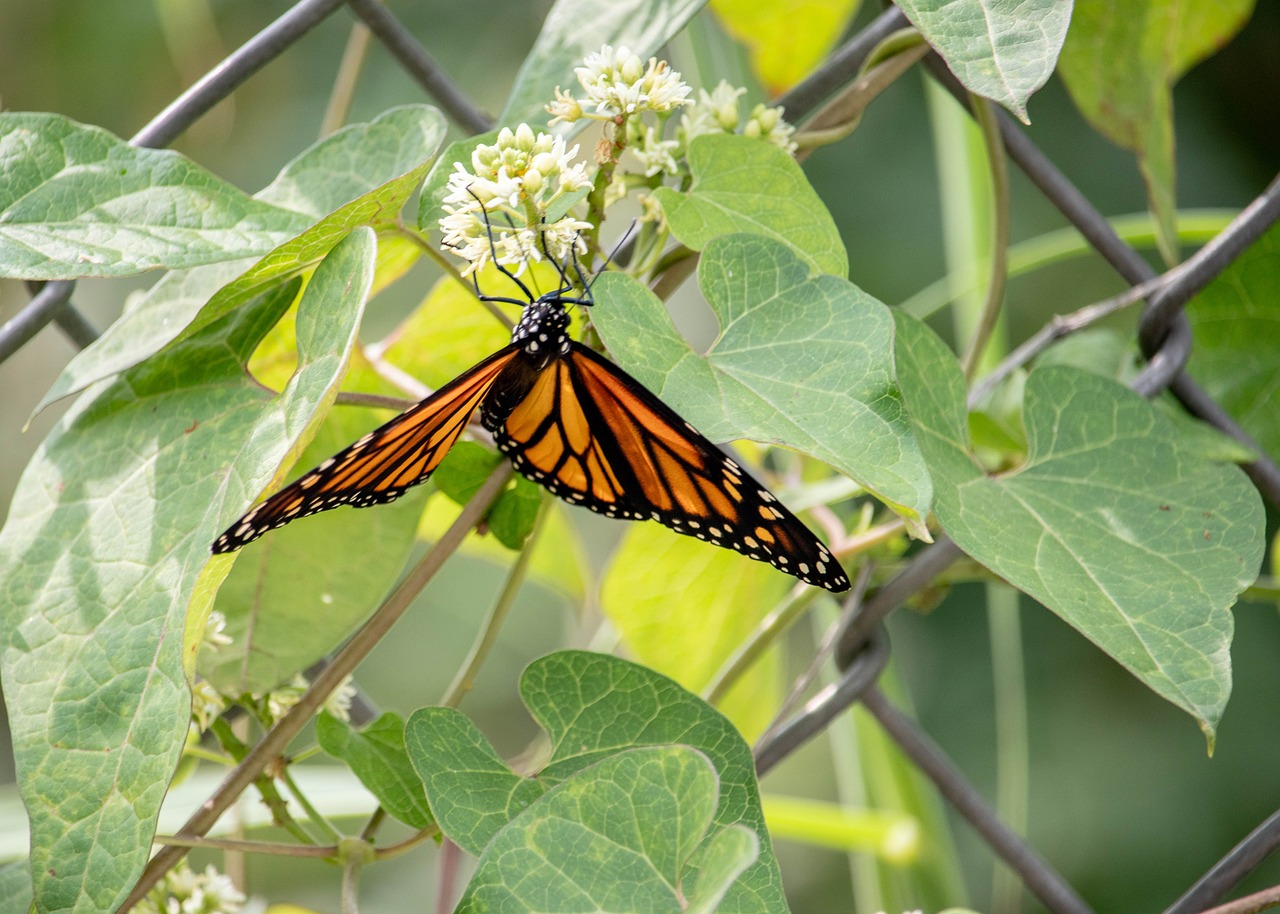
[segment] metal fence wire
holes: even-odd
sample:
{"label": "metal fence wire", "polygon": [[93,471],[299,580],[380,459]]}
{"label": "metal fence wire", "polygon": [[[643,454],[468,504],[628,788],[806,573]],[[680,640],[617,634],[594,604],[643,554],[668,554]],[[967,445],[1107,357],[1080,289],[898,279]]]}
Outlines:
{"label": "metal fence wire", "polygon": [[[1089,914],[1091,907],[1028,843],[1001,822],[976,788],[916,723],[889,703],[876,684],[890,650],[881,626],[886,615],[929,584],[961,551],[943,537],[915,554],[908,566],[847,617],[835,649],[840,678],[817,694],[797,715],[772,729],[756,748],[757,770],[763,775],[857,701],[864,705],[894,741],[1048,910],[1062,914]],[[1101,256],[1132,286],[1155,290],[1147,298],[1140,323],[1140,344],[1147,363],[1130,385],[1147,398],[1168,390],[1188,412],[1263,455],[1243,468],[1272,506],[1280,506],[1280,468],[1184,370],[1193,345],[1184,306],[1280,217],[1280,176],[1218,235],[1177,268],[1158,276],[1139,253],[1122,241],[1105,218],[1024,134],[1012,117],[1000,115],[1000,132],[1008,155]],[[167,146],[210,109],[338,9],[346,5],[433,100],[463,129],[474,134],[492,126],[398,19],[379,0],[302,0],[220,63],[161,112],[129,141],[135,147]],[[851,80],[879,41],[910,23],[892,6],[834,52],[816,72],[780,100],[792,123],[810,113],[830,92]],[[1213,906],[1280,845],[1279,810],[1257,826],[1186,890],[1164,914],[1191,914]],[[87,346],[98,334],[72,303],[75,282],[34,283],[32,300],[0,329],[0,361],[6,360],[52,322],[77,346]],[[940,58],[932,52],[926,60],[929,73],[966,105],[968,96]]]}

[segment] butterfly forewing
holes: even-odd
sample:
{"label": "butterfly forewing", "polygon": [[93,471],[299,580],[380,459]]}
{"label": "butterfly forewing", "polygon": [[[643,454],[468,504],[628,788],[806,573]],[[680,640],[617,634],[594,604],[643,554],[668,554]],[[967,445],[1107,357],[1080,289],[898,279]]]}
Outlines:
{"label": "butterfly forewing", "polygon": [[407,489],[426,480],[457,440],[472,415],[519,351],[519,347],[509,346],[487,358],[427,398],[332,457],[245,514],[216,540],[211,549],[216,554],[232,551],[293,520],[347,503],[360,508],[388,502],[402,495]]}

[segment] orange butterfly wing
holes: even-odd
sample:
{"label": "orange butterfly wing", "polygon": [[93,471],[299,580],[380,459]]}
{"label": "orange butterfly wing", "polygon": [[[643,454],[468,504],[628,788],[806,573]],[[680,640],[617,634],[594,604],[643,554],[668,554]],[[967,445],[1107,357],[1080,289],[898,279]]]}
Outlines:
{"label": "orange butterfly wing", "polygon": [[388,502],[401,496],[409,488],[425,481],[457,440],[472,415],[520,349],[511,344],[482,361],[411,408],[327,460],[246,513],[216,540],[210,550],[215,554],[230,552],[295,519],[345,504],[362,507]]}
{"label": "orange butterfly wing", "polygon": [[678,415],[618,367],[575,342],[567,356],[549,363],[504,421],[486,423],[519,472],[566,500],[614,518],[656,520],[672,529],[739,552],[835,593],[850,588],[849,578],[824,544],[764,487]]}

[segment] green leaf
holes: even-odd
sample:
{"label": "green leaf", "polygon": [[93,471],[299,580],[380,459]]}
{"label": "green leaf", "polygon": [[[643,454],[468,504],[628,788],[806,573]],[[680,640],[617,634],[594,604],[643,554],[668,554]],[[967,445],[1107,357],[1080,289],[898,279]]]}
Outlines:
{"label": "green leaf", "polygon": [[[297,156],[257,197],[307,214],[318,220],[351,201],[355,201],[417,170],[423,163],[433,159],[447,131],[446,119],[435,107],[415,104],[389,108],[369,122],[348,125],[328,135]],[[366,224],[374,225],[394,220],[395,211],[372,215]]]}
{"label": "green leaf", "polygon": [[794,159],[777,145],[730,133],[696,137],[690,145],[688,159],[695,183],[686,194],[664,187],[654,191],[674,234],[684,245],[703,251],[714,237],[738,232],[759,235],[785,245],[812,270],[846,278],[848,271],[847,255],[834,220]]}
{"label": "green leaf", "polygon": [[476,442],[459,441],[450,451],[433,474],[432,481],[438,489],[459,505],[464,505],[469,501],[498,466],[505,458],[499,453]]}
{"label": "green leaf", "polygon": [[1130,390],[1104,378],[1069,368],[1048,367],[1034,371],[1027,380],[1024,419],[1028,444],[1027,462],[1016,471],[991,478],[982,474],[969,457],[965,432],[964,385],[956,360],[933,333],[913,319],[899,315],[897,345],[901,383],[938,491],[935,512],[944,530],[971,556],[1057,613],[1156,692],[1194,717],[1211,740],[1230,691],[1229,648],[1233,625],[1228,608],[1255,577],[1261,560],[1263,514],[1258,492],[1237,467],[1207,462],[1188,449],[1157,409]]}
{"label": "green leaf", "polygon": [[760,841],[756,834],[745,826],[735,825],[721,830],[706,841],[700,851],[699,870],[696,883],[689,892],[687,907],[681,907],[685,914],[703,914],[723,910],[722,901],[734,883],[759,857]]}
{"label": "green leaf", "polygon": [[1275,344],[1280,327],[1280,305],[1274,292],[1280,285],[1280,227],[1273,227],[1241,255],[1216,279],[1191,301],[1187,311],[1191,320],[1195,340],[1190,365],[1191,372],[1215,400],[1222,404],[1271,456],[1280,454],[1280,422],[1276,421],[1276,391],[1280,386],[1280,351]]}
{"label": "green leaf", "polygon": [[525,669],[520,690],[528,708],[550,738],[551,758],[536,778],[522,779],[506,766],[485,739],[457,710],[427,707],[412,714],[406,727],[406,748],[423,782],[431,808],[444,833],[470,853],[479,854],[516,815],[553,787],[595,763],[637,747],[682,744],[705,754],[719,778],[719,797],[712,824],[717,830],[741,824],[759,839],[759,857],[730,889],[720,911],[785,912],[778,869],[765,828],[750,750],[733,726],[718,712],[662,675],[615,657],[568,650],[539,659]]}
{"label": "green leaf", "polygon": [[407,721],[404,736],[408,756],[424,786],[430,810],[446,835],[465,850],[477,856],[504,826],[543,794],[547,788],[541,782],[518,775],[507,766],[485,738],[466,716],[453,708],[433,707],[416,710]]}
{"label": "green leaf", "polygon": [[1224,0],[1212,3],[1185,2],[1181,0],[1133,0],[1119,7],[1108,0],[1076,0],[1073,22],[1060,60],[1061,75],[1078,108],[1095,129],[1119,145],[1136,152],[1147,187],[1150,207],[1157,220],[1159,249],[1168,264],[1179,260],[1177,243],[1172,87],[1189,68],[1224,45],[1248,20],[1254,0]]}
{"label": "green leaf", "polygon": [[898,5],[966,88],[1009,109],[1025,123],[1029,123],[1026,108],[1028,98],[1048,80],[1063,44],[1072,15],[1071,0],[1026,0],[1016,3],[993,0],[905,0]]}
{"label": "green leaf", "polygon": [[47,438],[23,474],[0,542],[0,660],[21,788],[31,821],[36,896],[42,911],[114,912],[148,859],[156,814],[181,748],[191,706],[185,676],[196,658],[183,652],[189,603],[197,621],[230,561],[208,557],[212,538],[258,495],[292,441],[336,394],[372,275],[373,233],[360,229],[326,258],[307,289],[298,317],[300,367],[278,397],[269,397],[243,371],[252,351],[296,295],[297,283],[275,290],[76,402]]}
{"label": "green leaf", "polygon": [[[566,780],[528,808],[501,831],[483,855],[459,905],[458,912],[638,911],[683,914],[688,903],[697,911],[714,911],[720,899],[755,857],[759,841],[749,829],[727,829],[708,838],[717,799],[716,772],[704,755],[683,746],[638,749],[614,755]],[[703,851],[713,865],[703,871],[695,867],[692,860]]]}
{"label": "green leaf", "polygon": [[523,64],[506,106],[498,119],[499,125],[513,127],[524,121],[536,126],[547,122],[546,104],[552,100],[556,86],[571,90],[579,89],[573,70],[582,65],[586,54],[598,51],[604,44],[627,47],[643,60],[654,54],[683,29],[689,20],[704,4],[706,0],[557,0],[548,15],[532,49]]}
{"label": "green leaf", "polygon": [[[266,258],[278,270],[299,266],[302,259],[324,253],[343,233],[364,222],[382,228],[395,217],[413,188],[404,186],[436,150],[444,129],[440,113],[426,105],[392,108],[370,123],[348,126],[321,140],[294,159],[255,199],[298,210],[308,218],[286,235],[261,249],[265,251],[329,213],[334,214]],[[215,293],[249,269],[263,282],[268,272],[251,260],[241,259],[168,274],[131,306],[97,341],[73,357],[37,409],[133,366],[178,338]],[[243,291],[249,281],[243,280],[231,287]]]}
{"label": "green leaf", "polygon": [[[432,482],[457,504],[464,506],[504,459],[502,455],[477,443],[463,441],[453,447],[432,476]],[[486,518],[491,534],[508,549],[520,549],[530,533],[543,497],[541,487],[522,477],[516,477],[495,501]]]}
{"label": "green leaf", "polygon": [[533,529],[539,509],[545,498],[549,497],[539,485],[521,476],[517,476],[494,504],[487,517],[489,529],[496,539],[508,548],[514,550],[522,548]]}
{"label": "green leaf", "polygon": [[404,738],[404,720],[398,715],[388,712],[361,730],[355,730],[327,713],[321,714],[316,722],[316,737],[322,749],[328,754],[345,762],[391,816],[417,829],[427,828],[433,821],[422,790],[422,786],[406,754]]}
{"label": "green leaf", "polygon": [[646,288],[622,274],[606,273],[593,286],[599,306],[593,310],[592,319],[606,345],[622,367],[715,442],[741,438],[787,445],[833,465],[893,507],[922,535],[931,500],[931,484],[895,380],[892,320],[889,309],[844,279],[823,275],[811,277],[809,267],[787,248],[757,236],[737,235],[717,238],[706,247],[699,268],[700,287],[719,320],[722,331],[705,357],[695,352],[677,332],[663,304]]}
{"label": "green leaf", "polygon": [[[675,533],[656,523],[632,523],[612,555],[601,585],[600,605],[621,636],[629,656],[672,678],[694,693],[701,693],[730,656],[792,587],[795,579],[763,563],[751,561],[735,552]],[[718,707],[750,741],[760,735],[775,715],[782,693],[777,654],[769,651],[730,691]]]}
{"label": "green leaf", "polygon": [[0,275],[21,279],[46,280],[129,275],[157,268],[180,268],[261,254],[307,225],[304,215],[251,198],[174,151],[134,148],[106,131],[51,114],[0,112]]}

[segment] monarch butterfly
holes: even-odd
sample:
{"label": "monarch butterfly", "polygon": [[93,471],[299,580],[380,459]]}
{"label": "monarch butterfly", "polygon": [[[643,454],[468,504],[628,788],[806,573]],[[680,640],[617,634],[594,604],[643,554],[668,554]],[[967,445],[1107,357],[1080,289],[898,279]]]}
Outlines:
{"label": "monarch butterfly", "polygon": [[362,507],[388,502],[427,479],[459,437],[478,407],[482,423],[517,471],[564,500],[616,519],[654,519],[670,528],[766,562],[803,581],[840,593],[850,587],[850,580],[826,546],[772,494],[700,433],[624,371],[568,336],[568,304],[592,305],[589,285],[574,262],[584,295],[570,298],[574,284],[559,264],[561,287],[538,296],[503,265],[497,267],[523,291],[525,300],[482,295],[481,299],[519,304],[525,308],[509,343],[397,417],[347,447],[243,515],[211,545],[213,554],[228,553],[295,519],[345,504]]}

